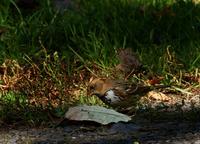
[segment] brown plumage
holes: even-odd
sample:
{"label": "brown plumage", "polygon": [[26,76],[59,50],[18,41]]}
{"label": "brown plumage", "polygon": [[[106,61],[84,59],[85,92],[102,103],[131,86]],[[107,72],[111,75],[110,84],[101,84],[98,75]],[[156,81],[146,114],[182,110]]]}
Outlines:
{"label": "brown plumage", "polygon": [[125,73],[126,75],[134,72],[139,70],[140,69],[142,65],[137,56],[130,48],[125,48],[127,49],[119,49],[117,56],[118,56],[120,64],[116,66],[117,69]]}
{"label": "brown plumage", "polygon": [[138,96],[144,94],[153,89],[149,86],[145,86],[133,83],[129,83],[125,81],[121,80],[115,80],[103,78],[96,78],[94,79],[92,78],[89,83],[88,88],[88,95],[95,95],[99,97],[102,101],[112,106],[117,107],[121,107],[123,108],[132,106],[137,102],[138,98],[141,98]]}

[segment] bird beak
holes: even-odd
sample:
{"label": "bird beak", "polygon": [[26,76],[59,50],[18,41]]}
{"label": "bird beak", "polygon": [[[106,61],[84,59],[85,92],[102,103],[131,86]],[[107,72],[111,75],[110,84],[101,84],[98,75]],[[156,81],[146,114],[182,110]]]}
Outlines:
{"label": "bird beak", "polygon": [[91,95],[94,95],[100,98],[101,97],[103,96],[98,93],[94,93]]}
{"label": "bird beak", "polygon": [[87,95],[89,96],[98,95],[95,91],[87,91]]}
{"label": "bird beak", "polygon": [[94,95],[98,97],[101,97],[101,95],[97,92],[94,90],[87,90],[87,96],[94,96]]}
{"label": "bird beak", "polygon": [[91,94],[90,90],[87,89],[87,96],[92,96],[92,92]]}
{"label": "bird beak", "polygon": [[92,91],[89,87],[87,90],[87,96],[90,96],[95,95],[93,89]]}

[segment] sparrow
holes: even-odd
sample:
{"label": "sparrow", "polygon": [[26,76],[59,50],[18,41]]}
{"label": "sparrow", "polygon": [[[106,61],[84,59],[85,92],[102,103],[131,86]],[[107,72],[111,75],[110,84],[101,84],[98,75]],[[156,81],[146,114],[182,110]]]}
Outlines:
{"label": "sparrow", "polygon": [[127,76],[137,72],[138,71],[140,71],[143,67],[143,66],[136,54],[133,52],[131,48],[128,48],[124,49],[119,49],[117,53],[117,57],[118,57],[120,63],[116,66],[116,69],[122,72]]}
{"label": "sparrow", "polygon": [[145,93],[146,93],[152,90],[152,87],[150,86],[146,86],[139,84],[134,83],[130,83],[126,81],[122,80],[116,80],[104,78],[91,78],[88,86],[87,91],[88,95],[95,95],[99,98],[105,103],[111,106],[116,107],[122,107],[120,108],[130,107],[136,104],[140,97],[141,96]]}

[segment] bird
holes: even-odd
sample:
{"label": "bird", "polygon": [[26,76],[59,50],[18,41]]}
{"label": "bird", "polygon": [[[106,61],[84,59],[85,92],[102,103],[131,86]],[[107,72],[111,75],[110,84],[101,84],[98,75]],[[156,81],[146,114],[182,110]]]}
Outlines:
{"label": "bird", "polygon": [[153,89],[151,86],[146,86],[141,84],[133,83],[127,82],[129,81],[111,79],[105,78],[91,78],[89,82],[87,90],[87,94],[91,96],[91,95],[95,95],[101,100],[105,103],[113,107],[118,108],[122,108],[122,109],[134,106],[140,98],[141,96],[150,91]]}
{"label": "bird", "polygon": [[133,52],[131,48],[126,48],[124,49],[122,48],[117,51],[117,58],[118,58],[120,63],[116,66],[116,70],[123,72],[127,78],[131,76],[132,74],[137,73],[145,68],[143,66],[142,64],[136,54],[136,53]]}

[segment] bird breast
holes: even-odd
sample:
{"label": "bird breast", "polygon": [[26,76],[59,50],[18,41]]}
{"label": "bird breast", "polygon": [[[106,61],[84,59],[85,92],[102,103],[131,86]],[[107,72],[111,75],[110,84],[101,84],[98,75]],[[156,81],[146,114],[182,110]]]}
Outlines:
{"label": "bird breast", "polygon": [[120,96],[116,96],[113,90],[110,90],[106,92],[105,97],[108,103],[113,104],[115,104],[121,101],[119,97]]}

